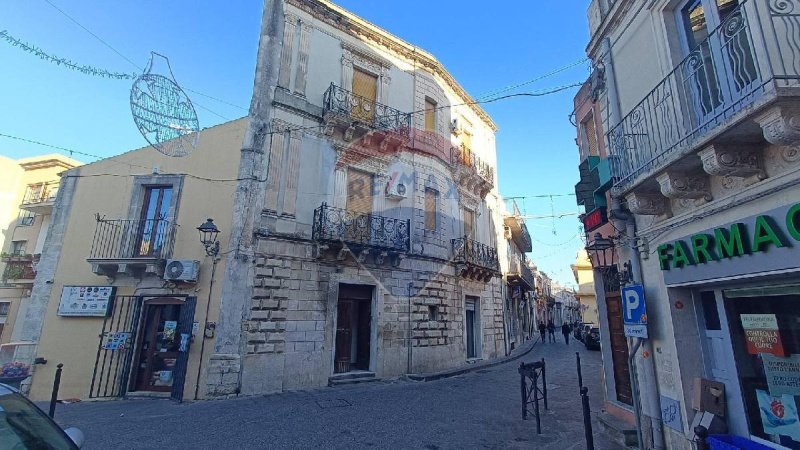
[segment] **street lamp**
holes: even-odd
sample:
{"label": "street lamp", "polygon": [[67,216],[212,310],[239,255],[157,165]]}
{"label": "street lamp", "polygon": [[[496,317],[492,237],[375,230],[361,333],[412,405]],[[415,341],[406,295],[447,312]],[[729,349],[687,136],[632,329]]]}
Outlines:
{"label": "street lamp", "polygon": [[200,374],[201,375],[206,337],[213,337],[213,331],[216,325],[209,322],[208,319],[213,290],[216,267],[219,260],[220,244],[217,238],[220,232],[217,226],[213,223],[213,219],[209,218],[197,228],[200,236],[200,242],[204,246],[207,256],[210,256],[212,260],[212,266],[207,301],[202,341],[201,342],[200,359],[197,372],[195,392],[194,400],[198,400]]}
{"label": "street lamp", "polygon": [[213,257],[215,261],[219,254],[220,245],[217,237],[220,231],[213,222],[214,219],[208,218],[206,222],[196,228],[199,231],[201,243],[204,245],[207,255]]}
{"label": "street lamp", "polygon": [[[593,268],[601,272],[605,279],[614,280],[621,284],[626,284],[631,281],[630,277],[631,273],[631,265],[630,260],[622,264],[623,268],[620,270],[615,263],[616,251],[616,246],[613,237],[605,238],[598,232],[594,234],[594,240],[585,247],[589,256]],[[616,277],[613,277],[613,270],[617,268]]]}

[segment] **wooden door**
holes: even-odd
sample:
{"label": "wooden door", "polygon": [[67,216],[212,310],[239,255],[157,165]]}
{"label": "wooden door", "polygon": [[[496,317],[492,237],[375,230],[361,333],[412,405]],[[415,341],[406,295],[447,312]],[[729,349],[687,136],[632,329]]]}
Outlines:
{"label": "wooden door", "polygon": [[605,295],[608,315],[609,333],[611,345],[612,361],[614,376],[615,388],[617,400],[626,404],[632,405],[632,392],[630,374],[628,360],[629,355],[627,341],[624,331],[621,302],[621,296],[620,292],[606,292]]}
{"label": "wooden door", "polygon": [[171,392],[175,377],[175,368],[179,357],[180,335],[178,326],[182,301],[174,299],[169,299],[147,304],[144,311],[141,336],[137,347],[138,351],[134,382],[135,390],[140,391]]}
{"label": "wooden door", "polygon": [[337,311],[336,341],[335,350],[335,373],[343,373],[350,372],[352,345],[352,325],[353,308],[355,305],[354,301],[340,298],[338,302]]}

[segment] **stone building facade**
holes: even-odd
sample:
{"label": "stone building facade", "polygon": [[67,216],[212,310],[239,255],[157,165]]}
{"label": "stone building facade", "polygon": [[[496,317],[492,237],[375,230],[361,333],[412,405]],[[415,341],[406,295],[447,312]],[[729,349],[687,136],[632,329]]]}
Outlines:
{"label": "stone building facade", "polygon": [[208,368],[207,387],[209,396],[262,393],[321,386],[354,378],[390,377],[441,370],[473,360],[505,355],[504,294],[497,252],[498,231],[503,231],[503,214],[497,211],[495,124],[433,56],[325,0],[265,1],[265,7],[249,130],[244,143],[237,196],[215,348]]}

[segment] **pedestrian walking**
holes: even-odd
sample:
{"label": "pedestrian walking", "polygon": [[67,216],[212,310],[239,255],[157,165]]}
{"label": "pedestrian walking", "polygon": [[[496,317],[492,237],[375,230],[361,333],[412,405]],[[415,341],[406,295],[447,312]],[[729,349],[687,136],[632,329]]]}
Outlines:
{"label": "pedestrian walking", "polygon": [[569,337],[571,330],[571,326],[567,323],[566,322],[561,326],[561,331],[564,337],[565,343],[567,345],[569,345]]}
{"label": "pedestrian walking", "polygon": [[538,330],[540,334],[541,339],[540,339],[542,343],[545,343],[546,339],[546,327],[544,323],[540,321],[538,325]]}
{"label": "pedestrian walking", "polygon": [[547,325],[547,329],[551,343],[555,343],[555,326],[552,320],[549,320]]}

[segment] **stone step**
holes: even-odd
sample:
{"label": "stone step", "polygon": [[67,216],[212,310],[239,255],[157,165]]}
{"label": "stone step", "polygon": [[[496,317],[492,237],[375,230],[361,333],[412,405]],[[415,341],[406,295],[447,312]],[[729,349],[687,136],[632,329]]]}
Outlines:
{"label": "stone step", "polygon": [[351,372],[333,375],[329,379],[328,385],[332,387],[344,385],[379,381],[373,372],[360,371],[358,372]]}
{"label": "stone step", "polygon": [[598,431],[624,448],[637,448],[638,437],[635,427],[605,411],[601,411],[595,415],[599,430]]}

